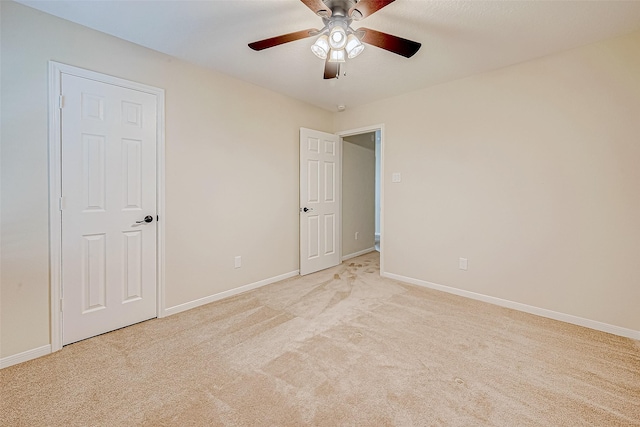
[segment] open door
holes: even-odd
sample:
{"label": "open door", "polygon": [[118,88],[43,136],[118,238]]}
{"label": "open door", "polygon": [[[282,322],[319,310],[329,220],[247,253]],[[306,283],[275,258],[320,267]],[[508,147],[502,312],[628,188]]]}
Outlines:
{"label": "open door", "polygon": [[300,274],[305,275],[337,265],[341,262],[341,211],[340,202],[341,180],[340,151],[339,136],[309,129],[301,128],[300,133]]}

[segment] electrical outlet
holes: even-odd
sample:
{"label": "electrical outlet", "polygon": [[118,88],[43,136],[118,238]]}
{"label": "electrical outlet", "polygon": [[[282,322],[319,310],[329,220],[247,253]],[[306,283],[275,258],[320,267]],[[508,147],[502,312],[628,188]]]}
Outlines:
{"label": "electrical outlet", "polygon": [[391,182],[394,183],[400,183],[401,181],[401,173],[397,172],[393,172],[395,173],[392,173],[392,178]]}
{"label": "electrical outlet", "polygon": [[467,270],[468,268],[468,260],[465,258],[459,258],[459,269],[463,270]]}
{"label": "electrical outlet", "polygon": [[355,232],[355,240],[358,240],[359,236],[359,232]]}
{"label": "electrical outlet", "polygon": [[234,259],[234,268],[240,268],[242,263],[241,256],[236,256]]}

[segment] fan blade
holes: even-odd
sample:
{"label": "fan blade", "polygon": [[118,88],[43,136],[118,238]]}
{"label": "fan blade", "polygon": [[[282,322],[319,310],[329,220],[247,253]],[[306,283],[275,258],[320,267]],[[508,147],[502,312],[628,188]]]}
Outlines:
{"label": "fan blade", "polygon": [[325,63],[324,75],[324,79],[330,79],[337,78],[337,77],[339,73],[339,63],[333,63],[328,61],[328,58]]}
{"label": "fan blade", "polygon": [[357,21],[367,17],[371,15],[396,0],[360,0],[349,12],[349,17]]}
{"label": "fan blade", "polygon": [[331,16],[332,13],[330,9],[326,6],[322,0],[301,0],[307,7],[313,11],[316,15],[327,18]]}
{"label": "fan blade", "polygon": [[412,57],[421,47],[421,43],[416,42],[389,34],[366,28],[360,28],[356,31],[359,33],[364,32],[364,35],[360,38],[361,42],[376,46],[389,51],[408,58]]}
{"label": "fan blade", "polygon": [[286,43],[310,37],[318,33],[318,29],[308,29],[282,35],[247,44],[252,49],[258,51],[269,48]]}

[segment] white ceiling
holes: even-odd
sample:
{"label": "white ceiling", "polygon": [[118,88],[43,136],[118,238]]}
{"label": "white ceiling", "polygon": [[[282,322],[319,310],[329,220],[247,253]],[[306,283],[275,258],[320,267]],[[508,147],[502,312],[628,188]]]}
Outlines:
{"label": "white ceiling", "polygon": [[298,0],[119,1],[43,1],[21,0],[20,3],[138,44],[235,77],[333,111],[341,104],[352,107],[417,89],[517,63],[640,29],[640,1],[450,1],[398,0],[351,27],[363,26],[421,42],[423,48],[413,57],[408,59],[368,45],[363,54],[346,64],[347,75],[337,80],[323,80],[324,63],[309,51],[314,38],[304,39],[258,52],[249,49],[247,43],[307,28],[322,28],[322,21]]}

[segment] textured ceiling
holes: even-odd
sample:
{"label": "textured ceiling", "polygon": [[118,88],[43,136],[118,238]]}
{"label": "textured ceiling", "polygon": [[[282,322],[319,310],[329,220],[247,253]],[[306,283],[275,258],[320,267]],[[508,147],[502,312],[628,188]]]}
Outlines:
{"label": "textured ceiling", "polygon": [[246,47],[249,42],[307,28],[322,28],[322,21],[298,0],[168,1],[37,1],[25,0],[20,3],[138,44],[235,77],[333,111],[341,104],[350,107],[550,54],[640,29],[640,1],[452,1],[398,0],[351,27],[364,26],[421,42],[423,48],[413,57],[408,59],[368,45],[363,54],[346,63],[346,75],[337,80],[322,80],[324,63],[309,51],[314,37],[256,52]]}

